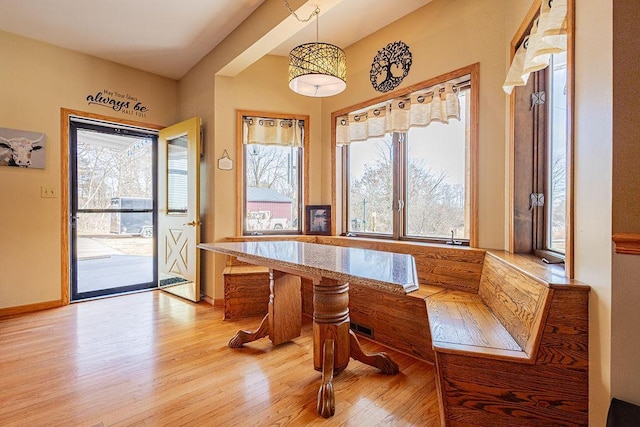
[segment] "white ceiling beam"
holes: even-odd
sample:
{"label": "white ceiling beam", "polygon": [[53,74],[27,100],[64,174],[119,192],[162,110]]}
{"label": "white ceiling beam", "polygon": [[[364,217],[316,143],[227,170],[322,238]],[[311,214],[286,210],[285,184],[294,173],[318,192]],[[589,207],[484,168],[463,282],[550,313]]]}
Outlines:
{"label": "white ceiling beam", "polygon": [[[269,19],[268,15],[274,12],[273,8],[281,7],[279,21],[268,31],[261,36],[254,38],[253,42],[241,44],[242,48],[236,55],[217,71],[217,75],[227,76],[231,77],[236,75],[283,43],[308,25],[315,25],[315,18],[308,22],[300,22],[292,15],[288,11],[283,0],[268,0],[246,20],[226,39],[214,51],[226,49],[222,45],[228,42],[238,47],[237,38],[244,38],[246,33],[250,32],[257,21],[267,19],[273,22],[273,18]],[[317,6],[320,10],[320,16],[345,0],[289,0],[290,5],[299,18],[306,19],[313,14]],[[281,15],[283,10],[286,15]]]}

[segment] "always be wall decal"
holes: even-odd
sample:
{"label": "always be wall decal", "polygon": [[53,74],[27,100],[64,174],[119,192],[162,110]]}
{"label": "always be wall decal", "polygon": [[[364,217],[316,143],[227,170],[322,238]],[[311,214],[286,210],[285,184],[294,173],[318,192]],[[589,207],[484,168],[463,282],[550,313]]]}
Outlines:
{"label": "always be wall decal", "polygon": [[89,105],[96,105],[111,109],[114,111],[123,113],[128,115],[145,118],[146,114],[149,110],[142,102],[138,101],[138,98],[128,93],[125,94],[117,91],[112,91],[108,89],[104,89],[101,91],[87,95],[86,100]]}
{"label": "always be wall decal", "polygon": [[27,168],[34,168],[45,169],[45,141],[46,137],[44,133],[33,132],[6,128],[0,128],[0,166],[9,166]]}

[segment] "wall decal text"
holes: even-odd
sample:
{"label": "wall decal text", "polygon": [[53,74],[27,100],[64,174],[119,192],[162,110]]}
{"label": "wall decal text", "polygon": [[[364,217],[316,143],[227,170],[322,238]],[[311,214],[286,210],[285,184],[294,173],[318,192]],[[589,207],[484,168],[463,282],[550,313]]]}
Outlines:
{"label": "wall decal text", "polygon": [[101,91],[87,95],[86,100],[89,105],[96,105],[112,109],[114,111],[123,113],[128,115],[145,118],[146,114],[149,110],[142,102],[138,101],[138,98],[128,93],[123,93],[116,91],[112,91],[108,89],[104,89]]}

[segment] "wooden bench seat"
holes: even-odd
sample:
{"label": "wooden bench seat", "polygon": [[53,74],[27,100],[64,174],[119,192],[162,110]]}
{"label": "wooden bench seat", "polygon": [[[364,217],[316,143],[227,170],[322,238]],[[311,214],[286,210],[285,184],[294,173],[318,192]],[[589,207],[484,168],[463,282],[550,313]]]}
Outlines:
{"label": "wooden bench seat", "polygon": [[479,295],[461,291],[444,290],[426,299],[431,332],[432,344],[435,350],[445,352],[468,354],[473,354],[482,357],[494,357],[518,360],[528,360],[529,356],[512,337],[503,325],[484,303]]}
{"label": "wooden bench seat", "polygon": [[541,330],[542,321],[545,316],[550,296],[552,292],[546,284],[514,268],[506,261],[493,254],[486,254],[483,269],[477,293],[449,290],[437,294],[427,299],[427,305],[434,350],[443,352],[468,353],[479,357],[512,359],[533,364]]}

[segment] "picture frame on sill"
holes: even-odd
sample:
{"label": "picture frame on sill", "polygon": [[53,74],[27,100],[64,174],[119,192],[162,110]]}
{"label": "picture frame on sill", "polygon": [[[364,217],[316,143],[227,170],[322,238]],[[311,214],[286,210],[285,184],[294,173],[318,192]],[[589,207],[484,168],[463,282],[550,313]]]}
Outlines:
{"label": "picture frame on sill", "polygon": [[306,208],[305,215],[306,221],[305,234],[310,235],[331,235],[331,205],[307,205]]}

